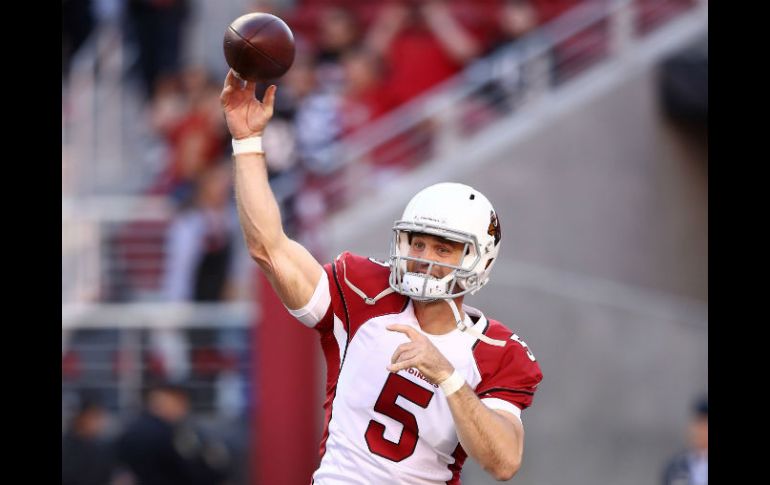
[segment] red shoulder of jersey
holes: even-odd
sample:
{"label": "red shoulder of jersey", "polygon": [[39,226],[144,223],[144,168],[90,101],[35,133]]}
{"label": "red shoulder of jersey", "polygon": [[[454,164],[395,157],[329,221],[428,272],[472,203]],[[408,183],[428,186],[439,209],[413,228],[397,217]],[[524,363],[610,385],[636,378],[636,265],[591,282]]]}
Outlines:
{"label": "red shoulder of jersey", "polygon": [[[350,339],[361,325],[367,321],[378,316],[402,312],[408,303],[408,298],[395,292],[376,298],[381,294],[389,289],[389,280],[390,270],[388,264],[379,261],[354,254],[347,251],[342,253],[331,263],[326,264],[324,268],[328,276],[332,311],[342,322]],[[331,314],[328,312],[317,328],[321,330],[331,327]],[[366,303],[374,299],[378,299],[374,304]]]}
{"label": "red shoulder of jersey", "polygon": [[523,410],[531,405],[538,385],[543,377],[540,367],[526,343],[510,330],[499,322],[492,320],[488,320],[488,326],[483,333],[493,339],[506,341],[505,347],[498,347],[479,341],[474,345],[473,353],[482,379],[475,390],[480,399],[495,398],[502,399],[513,404]]}

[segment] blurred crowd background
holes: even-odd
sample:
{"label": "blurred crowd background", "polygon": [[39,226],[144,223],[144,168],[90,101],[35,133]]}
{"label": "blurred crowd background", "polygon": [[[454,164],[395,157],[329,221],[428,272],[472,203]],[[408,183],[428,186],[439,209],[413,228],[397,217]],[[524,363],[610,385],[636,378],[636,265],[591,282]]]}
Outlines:
{"label": "blurred crowd background", "polygon": [[[413,191],[440,179],[470,183],[488,195],[500,212],[509,264],[501,264],[480,307],[517,330],[534,348],[547,377],[532,409],[524,468],[515,481],[540,485],[705,483],[702,462],[691,474],[687,458],[669,461],[686,443],[688,413],[706,417],[707,369],[707,2],[698,0],[403,0],[376,2],[345,0],[63,0],[62,9],[62,484],[220,484],[295,483],[291,470],[280,483],[263,477],[253,443],[261,432],[254,419],[267,399],[281,399],[262,386],[258,351],[265,338],[263,287],[243,244],[234,207],[230,142],[218,98],[226,71],[221,39],[229,22],[246,12],[268,12],[283,18],[294,32],[297,50],[293,67],[277,83],[276,113],[264,136],[271,186],[281,206],[285,231],[325,262],[344,249],[384,257],[392,222]],[[309,423],[320,437],[322,386],[306,395]],[[465,483],[491,483],[491,479],[468,463]],[[302,357],[312,375],[323,375],[323,365],[316,354]],[[312,466],[313,456],[295,456],[299,470]],[[580,435],[591,445],[575,450]],[[691,440],[703,449],[703,432]]]}

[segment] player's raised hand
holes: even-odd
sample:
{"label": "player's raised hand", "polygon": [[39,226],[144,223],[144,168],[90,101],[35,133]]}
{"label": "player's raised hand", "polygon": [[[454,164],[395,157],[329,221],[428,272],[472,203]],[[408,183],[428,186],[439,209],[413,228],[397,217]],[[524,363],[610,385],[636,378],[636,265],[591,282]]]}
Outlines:
{"label": "player's raised hand", "polygon": [[262,101],[257,100],[254,94],[256,83],[239,79],[231,69],[228,73],[220,96],[220,100],[225,116],[228,128],[233,138],[238,139],[262,135],[267,124],[273,115],[276,89],[275,85],[268,86]]}
{"label": "player's raised hand", "polygon": [[411,341],[400,345],[396,349],[391,359],[391,364],[386,368],[391,372],[395,373],[401,370],[415,367],[432,383],[437,384],[441,383],[453,373],[454,369],[452,365],[424,334],[412,327],[404,325],[394,324],[387,327],[389,331],[404,333]]}

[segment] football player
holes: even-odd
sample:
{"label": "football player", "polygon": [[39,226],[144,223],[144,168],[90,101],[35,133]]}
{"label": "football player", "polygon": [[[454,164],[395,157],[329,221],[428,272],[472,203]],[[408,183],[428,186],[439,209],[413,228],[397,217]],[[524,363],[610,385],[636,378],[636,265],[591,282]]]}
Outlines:
{"label": "football player", "polygon": [[500,248],[501,228],[494,208],[484,195],[469,186],[453,183],[434,184],[416,194],[394,226],[389,261],[381,262],[345,251],[324,267],[302,246],[284,234],[278,207],[268,183],[261,136],[273,112],[276,86],[269,86],[261,102],[254,97],[255,83],[243,83],[229,71],[220,98],[233,142],[237,204],[247,247],[290,313],[305,325],[318,331],[327,364],[326,426],[320,448],[321,462],[313,477],[314,484],[432,484],[459,483],[461,467],[469,455],[497,480],[508,480],[520,469],[524,444],[521,411],[530,405],[543,373],[525,342],[503,325],[462,302],[466,295],[478,292],[487,282]]}

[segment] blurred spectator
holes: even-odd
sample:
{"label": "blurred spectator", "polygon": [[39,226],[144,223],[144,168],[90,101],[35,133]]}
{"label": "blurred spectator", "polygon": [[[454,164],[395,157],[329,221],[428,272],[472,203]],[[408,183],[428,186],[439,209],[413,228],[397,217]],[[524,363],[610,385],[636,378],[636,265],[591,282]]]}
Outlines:
{"label": "blurred spectator", "polygon": [[525,35],[533,31],[539,24],[539,16],[535,5],[532,0],[505,0],[502,5],[500,10],[499,21],[499,29],[500,37],[497,41],[497,46],[511,44]]}
{"label": "blurred spectator", "polygon": [[389,75],[388,83],[392,86],[394,98],[397,104],[405,102],[458,72],[467,63],[481,53],[483,47],[461,24],[453,15],[445,1],[437,0],[428,0],[424,2],[410,0],[386,4],[368,31],[366,41],[367,47],[384,57]]}
{"label": "blurred spectator", "polygon": [[189,0],[127,0],[127,17],[138,52],[138,62],[147,98],[151,99],[154,94],[156,82],[160,76],[178,73],[180,66],[180,57],[182,40],[189,12]]}
{"label": "blurred spectator", "polygon": [[164,295],[168,301],[220,301],[228,298],[234,290],[229,278],[233,273],[235,237],[238,229],[236,215],[231,204],[232,180],[230,163],[220,163],[204,170],[195,182],[193,203],[176,216],[169,229],[165,253],[167,257],[164,278]]}
{"label": "blurred spectator", "polygon": [[387,112],[394,107],[395,103],[389,88],[382,79],[383,71],[382,61],[376,54],[366,49],[361,48],[348,51],[341,59],[341,65],[344,70],[344,86],[342,102],[342,128],[344,133],[350,133]]}
{"label": "blurred spectator", "polygon": [[95,23],[91,0],[62,0],[62,79],[68,78],[70,65],[74,55],[83,44],[93,30]]}
{"label": "blurred spectator", "polygon": [[315,69],[316,65],[312,57],[304,55],[297,58],[286,77],[286,89],[290,94],[294,108],[294,119],[298,156],[303,168],[312,174],[325,175],[335,168],[337,161],[329,149],[333,143],[339,139],[342,133],[341,104],[340,94],[324,92],[318,82]]}
{"label": "blurred spectator", "polygon": [[688,431],[688,448],[674,456],[664,468],[662,485],[708,485],[708,402],[706,398],[696,402]]}
{"label": "blurred spectator", "polygon": [[104,485],[116,483],[120,476],[117,459],[113,445],[107,438],[106,434],[107,426],[107,412],[98,397],[92,394],[81,393],[77,409],[62,440],[62,485]]}
{"label": "blurred spectator", "polygon": [[155,133],[162,134],[168,132],[174,124],[178,122],[189,108],[189,103],[181,87],[179,76],[175,75],[164,75],[157,79],[155,85],[155,92],[153,97],[149,102],[147,106],[150,125]]}
{"label": "blurred spectator", "polygon": [[[383,6],[368,30],[363,49],[357,50],[344,58],[348,85],[345,94],[344,115],[346,131],[350,132],[375,118],[404,103],[457,73],[469,62],[482,52],[482,44],[457,20],[447,1],[431,0],[423,2],[410,0],[392,2]],[[434,127],[432,122],[427,122],[394,137],[385,144],[374,149],[368,160],[374,169],[373,177],[364,176],[375,184],[384,183],[393,179],[416,162],[429,155],[432,148],[431,140]],[[380,58],[383,66],[379,66]]]}
{"label": "blurred spectator", "polygon": [[[189,301],[220,301],[227,298],[237,285],[232,285],[230,281],[234,265],[235,230],[237,226],[236,216],[230,205],[232,183],[229,164],[221,164],[205,170],[197,182],[193,204],[180,212],[172,222],[167,234],[166,242],[162,292],[166,301],[184,302]],[[183,332],[176,329],[152,329],[151,334],[151,350],[156,376],[173,379],[187,379],[190,373],[189,346]]]}
{"label": "blurred spectator", "polygon": [[536,74],[534,70],[538,63],[532,62],[522,63],[522,57],[509,55],[511,48],[518,43],[522,37],[534,31],[539,25],[539,15],[533,0],[505,0],[500,7],[499,14],[497,18],[498,24],[497,35],[487,54],[493,63],[491,69],[495,72],[497,79],[484,85],[480,91],[481,98],[492,108],[503,113],[510,112],[522,100],[522,96],[531,83],[530,79]]}
{"label": "blurred spectator", "polygon": [[[166,240],[163,291],[166,301],[215,302],[238,299],[249,299],[249,257],[241,238],[236,213],[232,204],[232,168],[229,162],[223,162],[204,170],[197,181],[193,203],[178,214],[170,226]],[[176,329],[152,329],[151,334],[151,347],[156,376],[174,379],[187,379],[193,374],[197,380],[219,386],[214,390],[209,386],[196,389],[195,396],[212,405],[216,401],[222,404],[219,410],[235,417],[242,409],[242,403],[234,398],[223,399],[227,396],[239,396],[243,388],[244,377],[237,374],[238,353],[236,349],[243,336],[234,329],[207,330],[203,329],[184,331]]]}
{"label": "blurred spectator", "polygon": [[[392,86],[382,79],[383,68],[381,57],[364,47],[347,53],[342,59],[347,81],[341,102],[341,115],[344,135],[350,135],[396,107],[397,101],[393,93]],[[371,151],[366,159],[372,172],[366,175],[360,171],[358,176],[366,176],[372,184],[376,185],[389,182],[401,175],[410,163],[426,149],[430,147],[431,126],[415,126],[407,132],[394,137]]]}
{"label": "blurred spectator", "polygon": [[322,11],[319,19],[316,62],[316,75],[321,89],[327,91],[338,92],[344,84],[344,71],[341,64],[342,57],[349,51],[359,46],[360,36],[360,28],[354,12],[335,6],[328,6]]}
{"label": "blurred spectator", "polygon": [[153,124],[165,137],[169,147],[169,163],[150,192],[170,195],[179,207],[190,203],[198,176],[209,167],[218,162],[225,153],[226,148],[224,126],[219,107],[219,87],[202,68],[187,68],[178,82],[164,81],[153,106],[152,113]]}
{"label": "blurred spectator", "polygon": [[263,135],[263,146],[266,152],[270,154],[267,158],[267,166],[269,183],[279,205],[283,221],[284,231],[291,237],[296,236],[297,226],[295,204],[295,199],[304,179],[304,171],[299,162],[297,150],[296,129],[293,117],[294,113],[289,114],[277,112]]}
{"label": "blurred spectator", "polygon": [[171,130],[176,123],[189,111],[193,108],[194,101],[199,99],[204,95],[207,88],[214,83],[208,71],[204,66],[197,65],[185,66],[179,74],[168,74],[160,76],[156,82],[155,94],[149,105],[149,114],[151,125],[156,132],[165,133]]}
{"label": "blurred spectator", "polygon": [[186,389],[178,385],[164,383],[150,388],[146,396],[146,405],[141,415],[128,425],[118,441],[118,449],[121,460],[126,463],[136,477],[137,485],[216,485],[224,483],[227,477],[230,460],[227,448],[221,443],[206,436],[189,420],[190,400]]}

